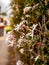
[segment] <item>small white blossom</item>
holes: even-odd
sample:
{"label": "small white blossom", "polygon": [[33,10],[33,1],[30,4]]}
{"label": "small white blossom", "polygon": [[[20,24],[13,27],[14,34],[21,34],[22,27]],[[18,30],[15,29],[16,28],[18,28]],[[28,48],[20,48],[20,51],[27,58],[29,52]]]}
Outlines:
{"label": "small white blossom", "polygon": [[24,49],[23,48],[18,51],[21,51],[19,52],[23,54],[24,53]]}
{"label": "small white blossom", "polygon": [[26,36],[29,36],[31,33],[32,32],[28,33],[27,32]]}
{"label": "small white blossom", "polygon": [[9,44],[7,45],[13,47],[14,44],[16,44],[16,40],[13,40],[8,42]]}
{"label": "small white blossom", "polygon": [[16,64],[17,65],[24,65],[24,63],[20,60],[18,60]]}
{"label": "small white blossom", "polygon": [[17,23],[17,26],[15,26],[15,30],[17,30],[17,32],[20,28],[20,27]]}
{"label": "small white blossom", "polygon": [[21,37],[20,35],[20,39],[18,41],[17,47],[19,48],[23,40],[24,36]]}
{"label": "small white blossom", "polygon": [[25,21],[26,20],[22,21],[19,25],[18,23],[15,27],[15,30],[19,31],[19,30],[24,23]]}
{"label": "small white blossom", "polygon": [[28,12],[32,7],[30,6],[26,6],[28,7],[25,7],[23,12],[24,14]]}
{"label": "small white blossom", "polygon": [[33,24],[32,28],[31,26],[32,30],[35,30],[38,24]]}
{"label": "small white blossom", "polygon": [[30,11],[31,8],[33,12],[33,10],[37,7],[38,7],[39,3],[38,3],[32,7],[30,6],[26,6],[23,11],[24,15],[25,14],[29,11]]}
{"label": "small white blossom", "polygon": [[8,45],[8,46],[12,46],[11,47],[16,43],[16,39],[14,35],[10,33],[12,33],[12,31],[11,31],[7,33],[6,42]]}
{"label": "small white blossom", "polygon": [[14,44],[10,42],[8,45],[9,47],[13,47]]}
{"label": "small white blossom", "polygon": [[34,25],[30,28],[32,28],[31,32],[26,34],[26,36],[31,36],[33,40],[34,31],[36,28],[38,24],[32,24]]}
{"label": "small white blossom", "polygon": [[37,61],[40,55],[38,55],[35,59],[35,61]]}
{"label": "small white blossom", "polygon": [[24,36],[21,37],[20,35],[20,40],[19,38],[18,43],[20,43],[20,45],[23,40]]}
{"label": "small white blossom", "polygon": [[36,28],[38,24],[33,24],[31,34],[32,39],[33,39],[34,31]]}
{"label": "small white blossom", "polygon": [[31,16],[27,14],[27,15],[24,16],[29,17]]}

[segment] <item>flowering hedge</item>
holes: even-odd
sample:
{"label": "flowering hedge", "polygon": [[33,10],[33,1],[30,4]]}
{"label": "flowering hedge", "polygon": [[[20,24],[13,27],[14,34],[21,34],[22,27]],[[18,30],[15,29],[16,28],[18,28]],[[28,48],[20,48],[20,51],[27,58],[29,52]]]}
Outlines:
{"label": "flowering hedge", "polygon": [[48,26],[49,22],[49,17],[48,19],[49,16],[48,11],[49,13],[49,8],[48,10],[49,5],[49,1],[47,0],[48,1],[41,0],[37,1],[37,0],[36,1],[32,0],[33,1],[29,0],[24,0],[26,1],[22,0],[16,0],[12,1],[12,5],[11,3],[13,9],[13,13],[14,13],[12,18],[14,22],[14,28],[9,32],[11,33],[7,34],[7,37],[6,42],[7,42],[9,47],[13,48],[15,59],[15,64],[18,65],[48,65],[49,63],[49,24]]}

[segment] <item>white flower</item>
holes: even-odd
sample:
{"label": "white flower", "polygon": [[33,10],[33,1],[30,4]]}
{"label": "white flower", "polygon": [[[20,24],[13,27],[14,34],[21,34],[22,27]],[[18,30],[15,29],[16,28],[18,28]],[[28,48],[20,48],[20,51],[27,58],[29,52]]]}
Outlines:
{"label": "white flower", "polygon": [[24,36],[21,37],[20,35],[20,40],[19,38],[18,42],[20,45],[23,40]]}
{"label": "white flower", "polygon": [[33,10],[37,7],[38,7],[39,3],[38,3],[32,7],[30,6],[26,6],[23,11],[24,15],[25,14],[29,11],[30,11],[31,8],[33,12]]}
{"label": "white flower", "polygon": [[17,23],[17,26],[15,26],[15,30],[17,30],[18,31],[20,27]]}
{"label": "white flower", "polygon": [[9,39],[8,44],[8,46],[14,47],[12,46],[17,43],[16,42],[15,40],[10,41]]}
{"label": "white flower", "polygon": [[14,44],[13,43],[9,43],[8,45],[9,47],[13,47]]}
{"label": "white flower", "polygon": [[18,41],[17,47],[19,48],[23,40],[24,36],[21,37],[20,35],[20,39]]}
{"label": "white flower", "polygon": [[24,63],[20,60],[18,60],[16,64],[17,65],[24,65]]}
{"label": "white flower", "polygon": [[6,42],[8,45],[8,46],[12,46],[11,47],[16,43],[16,39],[14,35],[13,35],[11,31],[7,33]]}
{"label": "white flower", "polygon": [[24,14],[28,12],[32,7],[30,6],[28,6],[24,8],[23,12]]}
{"label": "white flower", "polygon": [[19,31],[19,30],[24,23],[25,21],[26,20],[22,21],[19,25],[18,23],[15,27],[15,30]]}
{"label": "white flower", "polygon": [[38,55],[35,59],[35,61],[37,61],[40,55]]}
{"label": "white flower", "polygon": [[32,30],[35,30],[38,24],[33,24],[32,28],[31,26]]}
{"label": "white flower", "polygon": [[38,24],[32,24],[34,25],[30,28],[32,28],[31,32],[26,34],[26,36],[31,36],[32,37],[32,41],[33,39],[34,31],[36,28]]}
{"label": "white flower", "polygon": [[24,16],[29,17],[31,16],[27,14],[27,15]]}
{"label": "white flower", "polygon": [[31,31],[30,33],[27,33],[26,36],[30,36],[31,35]]}
{"label": "white flower", "polygon": [[33,24],[31,34],[32,39],[33,39],[34,31],[36,28],[38,24]]}
{"label": "white flower", "polygon": [[23,48],[18,51],[21,51],[19,52],[23,54],[24,53],[24,49]]}

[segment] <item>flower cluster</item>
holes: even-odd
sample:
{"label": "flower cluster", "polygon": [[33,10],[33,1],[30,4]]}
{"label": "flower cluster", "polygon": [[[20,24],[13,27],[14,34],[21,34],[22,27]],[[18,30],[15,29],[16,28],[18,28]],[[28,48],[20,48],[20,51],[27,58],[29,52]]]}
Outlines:
{"label": "flower cluster", "polygon": [[6,42],[8,45],[9,46],[14,47],[12,46],[16,43],[16,39],[14,33],[13,35],[11,30],[10,32],[7,33]]}

